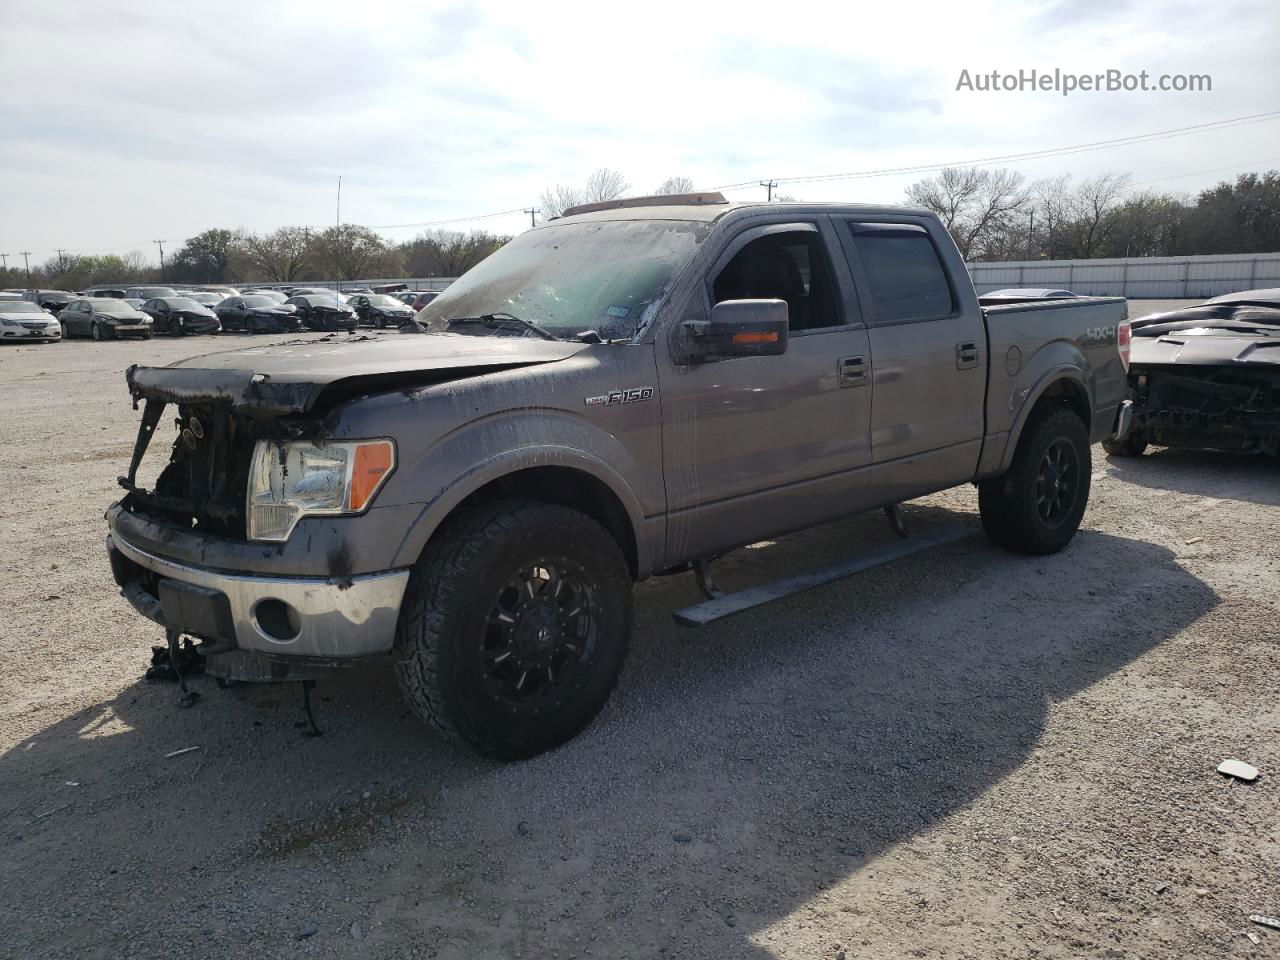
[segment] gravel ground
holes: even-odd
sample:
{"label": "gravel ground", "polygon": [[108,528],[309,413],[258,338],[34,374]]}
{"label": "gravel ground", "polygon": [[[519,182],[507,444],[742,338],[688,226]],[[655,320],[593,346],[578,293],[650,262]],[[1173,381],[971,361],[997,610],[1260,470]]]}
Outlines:
{"label": "gravel ground", "polygon": [[[1248,923],[1248,913],[1280,913],[1280,466],[1273,461],[1158,450],[1138,460],[1109,460],[1094,447],[1094,494],[1080,534],[1064,553],[1040,560],[1002,553],[977,533],[976,496],[967,486],[908,504],[908,524],[969,523],[974,536],[697,632],[673,626],[669,612],[697,598],[689,574],[639,586],[633,652],[612,702],[588,732],[558,751],[518,765],[488,765],[440,742],[402,706],[385,664],[344,672],[316,688],[321,738],[304,737],[294,687],[217,687],[203,679],[197,708],[176,710],[176,688],[141,679],[158,631],[117,596],[104,559],[102,510],[115,497],[136,426],[121,373],[131,361],[162,362],[216,346],[206,340],[0,348],[0,395],[6,412],[0,471],[9,494],[0,505],[0,840],[0,957],[355,957],[996,958],[1280,956],[1280,932]],[[762,581],[891,536],[880,518],[864,516],[742,551],[723,562],[719,578],[731,587]],[[1248,786],[1214,773],[1223,757],[1240,757],[1264,772]]]}

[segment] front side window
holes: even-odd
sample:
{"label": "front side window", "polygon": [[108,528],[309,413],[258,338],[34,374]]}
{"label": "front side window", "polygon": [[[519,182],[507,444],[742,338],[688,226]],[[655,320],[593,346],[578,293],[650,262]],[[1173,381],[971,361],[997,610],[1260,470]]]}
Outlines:
{"label": "front side window", "polygon": [[954,298],[938,251],[924,227],[912,224],[874,223],[850,223],[854,244],[866,274],[869,291],[875,306],[877,323],[887,323],[938,319],[952,314],[955,308]]}
{"label": "front side window", "polygon": [[794,332],[840,325],[842,321],[837,308],[834,288],[822,239],[818,233],[809,230],[768,234],[746,244],[718,274],[713,284],[714,302],[741,299],[780,299],[787,302],[789,310],[789,329]]}

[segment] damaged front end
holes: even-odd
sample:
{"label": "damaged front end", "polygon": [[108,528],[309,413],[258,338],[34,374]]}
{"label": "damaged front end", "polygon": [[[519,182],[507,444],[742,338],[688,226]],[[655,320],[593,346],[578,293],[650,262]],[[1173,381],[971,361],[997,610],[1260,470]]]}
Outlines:
{"label": "damaged front end", "polygon": [[1231,366],[1134,366],[1129,373],[1134,403],[1132,431],[1155,445],[1221,450],[1230,452],[1277,455],[1280,451],[1280,365]]}

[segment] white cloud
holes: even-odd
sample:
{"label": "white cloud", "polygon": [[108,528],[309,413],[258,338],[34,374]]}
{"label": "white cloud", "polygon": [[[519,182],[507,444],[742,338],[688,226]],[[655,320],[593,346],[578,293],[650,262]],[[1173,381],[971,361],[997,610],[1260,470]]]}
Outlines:
{"label": "white cloud", "polygon": [[[876,4],[650,3],[626,8],[582,3],[468,5],[369,0],[361,4],[61,0],[28,8],[5,27],[0,65],[0,249],[100,251],[158,236],[177,240],[214,225],[266,229],[285,223],[330,223],[337,175],[344,176],[343,219],[375,224],[438,220],[530,205],[551,182],[579,182],[597,165],[619,168],[643,191],[672,174],[689,175],[701,186],[963,159],[1097,140],[1270,110],[1280,94],[1280,75],[1272,65],[1280,12],[1271,1],[1139,4],[1130,0]],[[1030,176],[1116,168],[1169,189],[1195,189],[1230,173],[1178,176],[1280,156],[1280,122],[1018,166]],[[959,72],[1032,68],[1088,72],[1110,68],[1213,74],[1211,94],[982,94],[954,91]],[[897,201],[911,176],[782,187],[806,198]],[[517,215],[483,225],[513,231],[527,221]]]}

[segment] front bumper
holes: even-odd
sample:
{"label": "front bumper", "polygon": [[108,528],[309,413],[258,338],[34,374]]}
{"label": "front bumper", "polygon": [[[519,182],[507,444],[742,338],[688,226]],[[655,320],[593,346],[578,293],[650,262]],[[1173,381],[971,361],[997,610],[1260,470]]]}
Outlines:
{"label": "front bumper", "polygon": [[114,577],[123,595],[140,613],[167,628],[201,638],[215,653],[238,649],[276,656],[338,659],[365,657],[388,652],[393,644],[401,601],[410,576],[407,569],[342,578],[278,577],[246,575],[173,562],[141,549],[113,530],[106,543]]}
{"label": "front bumper", "polygon": [[13,340],[59,340],[62,334],[61,327],[55,324],[37,328],[15,327],[8,325],[0,327],[0,339]]}
{"label": "front bumper", "polygon": [[1113,430],[1108,439],[1114,439],[1121,442],[1131,430],[1134,405],[1132,400],[1125,399],[1121,404],[1117,412]]}

